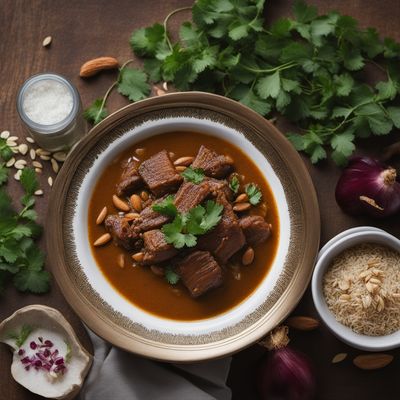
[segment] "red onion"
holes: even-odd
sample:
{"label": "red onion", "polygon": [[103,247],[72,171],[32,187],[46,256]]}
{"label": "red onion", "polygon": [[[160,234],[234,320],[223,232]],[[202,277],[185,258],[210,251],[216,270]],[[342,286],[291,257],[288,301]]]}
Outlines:
{"label": "red onion", "polygon": [[400,211],[400,184],[396,179],[397,175],[395,169],[385,165],[375,159],[367,157],[356,157],[351,159],[349,165],[343,172],[337,184],[336,191],[336,200],[340,207],[347,213],[354,215],[358,215],[362,214],[377,217],[386,217],[394,214]]}
{"label": "red onion", "polygon": [[309,400],[314,397],[315,387],[315,381],[312,373],[310,364],[304,355],[286,346],[289,342],[287,326],[281,326],[274,329],[261,344],[270,351],[262,361],[259,371],[258,389],[263,400]]}

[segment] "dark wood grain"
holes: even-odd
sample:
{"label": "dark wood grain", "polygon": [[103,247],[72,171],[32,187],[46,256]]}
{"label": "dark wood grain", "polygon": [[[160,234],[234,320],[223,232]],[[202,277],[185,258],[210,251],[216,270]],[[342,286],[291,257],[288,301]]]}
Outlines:
{"label": "dark wood grain", "polygon": [[[97,56],[112,55],[123,61],[133,57],[127,41],[132,30],[162,20],[171,10],[192,4],[192,0],[148,0],[144,1],[122,0],[117,1],[103,0],[71,1],[51,0],[0,0],[0,130],[7,129],[21,138],[25,135],[15,109],[16,92],[24,80],[34,73],[52,71],[65,75],[73,81],[80,92],[84,105],[103,94],[116,76],[112,71],[85,81],[78,78],[79,67],[84,61]],[[391,366],[379,371],[368,372],[359,370],[352,366],[350,359],[338,365],[331,365],[331,359],[337,352],[347,352],[352,356],[359,353],[335,339],[325,328],[321,327],[317,331],[306,333],[291,332],[292,345],[309,356],[315,367],[318,384],[317,400],[348,400],[356,398],[367,400],[383,399],[388,400],[397,399],[400,388],[398,373],[400,364],[398,351],[392,352],[397,356]],[[400,41],[400,2],[396,0],[331,0],[309,0],[324,12],[334,9],[358,18],[362,27],[372,26],[378,29],[383,36],[391,36]],[[322,232],[322,244],[341,231],[352,226],[371,224],[371,220],[355,219],[345,216],[338,208],[334,199],[334,187],[341,171],[329,161],[314,167],[304,158],[315,185],[321,206]],[[73,325],[84,344],[90,349],[90,344],[81,323],[64,300],[54,281],[51,292],[43,296],[23,295],[10,288],[0,302],[0,320],[24,305],[38,303],[49,305],[58,308]],[[255,384],[255,369],[263,353],[256,345],[235,355],[229,380],[234,399],[256,399]],[[0,351],[0,400],[25,400],[38,398],[15,383],[10,375],[9,368],[12,354],[2,345]],[[290,13],[292,1],[287,0],[269,1],[265,15],[268,22]],[[51,172],[47,165],[40,182],[46,193],[38,202],[37,210],[45,227],[52,222],[45,219],[48,188],[46,181]],[[385,139],[365,141],[361,146],[363,150],[379,156],[384,146],[394,140],[398,132]],[[301,301],[295,313],[306,315],[316,314],[308,291]],[[393,218],[387,221],[372,223],[400,237],[400,220]],[[108,106],[112,111],[128,103],[123,97],[113,92]],[[16,200],[20,194],[19,188],[12,179],[8,189]],[[171,30],[176,29],[180,20],[189,17],[190,13],[177,16],[171,23]],[[42,39],[48,35],[54,38],[49,49],[42,48]]]}

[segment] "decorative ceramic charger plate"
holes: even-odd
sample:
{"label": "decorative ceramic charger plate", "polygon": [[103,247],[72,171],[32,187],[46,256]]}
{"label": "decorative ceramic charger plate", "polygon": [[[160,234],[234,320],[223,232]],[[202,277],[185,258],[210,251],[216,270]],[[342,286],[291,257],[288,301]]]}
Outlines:
{"label": "decorative ceramic charger plate", "polygon": [[[221,357],[237,351],[255,342],[284,320],[300,299],[309,282],[319,245],[320,221],[317,198],[309,175],[300,157],[283,135],[269,122],[251,110],[227,98],[199,92],[171,94],[144,100],[128,106],[111,115],[93,129],[69,155],[57,178],[53,189],[48,217],[47,243],[49,264],[66,299],[83,321],[97,334],[113,344],[128,351],[155,359],[176,362],[189,362]],[[252,158],[270,185],[277,204],[280,223],[278,248],[270,271],[250,296],[241,303],[224,313],[212,318],[195,321],[173,321],[150,314],[126,300],[104,277],[92,254],[88,237],[88,206],[94,186],[102,172],[123,150],[146,138],[172,131],[198,132],[219,137],[235,145]]]}

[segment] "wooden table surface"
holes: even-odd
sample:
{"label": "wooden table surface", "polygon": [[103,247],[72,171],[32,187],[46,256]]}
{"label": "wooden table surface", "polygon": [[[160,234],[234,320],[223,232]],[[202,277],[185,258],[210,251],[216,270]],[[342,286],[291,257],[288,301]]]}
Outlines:
{"label": "wooden table surface", "polygon": [[[162,20],[171,10],[192,4],[192,0],[141,1],[135,0],[68,0],[0,0],[0,131],[7,129],[22,139],[25,135],[16,112],[16,92],[25,79],[33,74],[46,71],[53,71],[64,75],[72,80],[80,92],[85,107],[95,98],[101,97],[114,78],[114,73],[104,73],[91,80],[81,80],[78,76],[80,65],[88,59],[106,55],[114,56],[123,61],[133,57],[128,42],[130,34],[133,30]],[[400,386],[399,372],[400,362],[400,351],[394,351],[395,361],[383,370],[367,372],[356,369],[351,363],[351,358],[338,365],[331,365],[331,358],[339,352],[348,352],[351,357],[360,353],[346,346],[334,338],[326,328],[322,327],[315,331],[307,333],[291,332],[292,346],[307,354],[314,364],[318,383],[317,398],[322,400],[353,399],[357,397],[366,400],[384,399],[389,400],[399,398]],[[322,223],[321,244],[346,228],[372,223],[400,237],[399,218],[383,222],[349,218],[340,211],[334,200],[334,190],[340,170],[329,161],[314,167],[304,158],[316,188],[321,207],[321,219]],[[308,0],[324,12],[334,9],[358,18],[362,27],[372,26],[378,29],[382,36],[391,36],[400,42],[400,0],[331,0]],[[80,321],[68,305],[53,280],[51,292],[42,296],[19,294],[11,286],[0,300],[0,321],[22,306],[36,303],[49,305],[59,309],[72,324],[85,345],[90,349],[90,344]],[[235,355],[228,382],[233,392],[233,399],[256,399],[254,379],[254,371],[263,353],[256,345]],[[10,374],[11,354],[5,346],[0,346],[0,400],[22,400],[38,398],[15,383]],[[290,14],[292,0],[268,1],[265,17],[269,21]],[[45,229],[53,221],[45,220],[49,190],[46,181],[51,172],[47,165],[40,181],[45,193],[36,206]],[[396,139],[397,132],[389,137],[362,143],[363,151],[379,155],[385,145]],[[312,316],[316,313],[308,290],[294,313]],[[110,96],[108,107],[114,111],[127,103],[123,97],[115,93]],[[19,188],[11,178],[8,189],[16,200],[19,196]],[[170,28],[175,31],[179,22],[190,17],[189,13],[175,17]],[[42,41],[48,34],[54,38],[50,48],[42,48]],[[46,269],[51,270],[52,266],[47,264]]]}

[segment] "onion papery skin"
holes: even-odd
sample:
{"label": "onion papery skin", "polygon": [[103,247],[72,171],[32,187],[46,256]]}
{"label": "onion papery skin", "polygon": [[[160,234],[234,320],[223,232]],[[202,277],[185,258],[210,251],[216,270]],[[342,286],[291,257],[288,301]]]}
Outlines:
{"label": "onion papery skin", "polygon": [[268,352],[261,362],[258,377],[258,390],[262,400],[313,400],[315,393],[315,379],[309,362],[305,355],[295,351],[289,347],[285,347]]}
{"label": "onion papery skin", "polygon": [[[383,164],[378,160],[368,157],[355,157],[350,160],[349,166],[343,172],[337,184],[335,194],[336,200],[340,207],[347,213],[353,215],[366,215],[379,218],[387,217],[395,214],[400,211],[400,185],[394,169]],[[376,203],[379,208],[375,207],[367,202],[360,199],[361,196],[371,199]]]}

